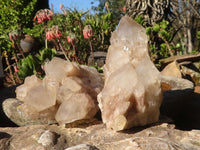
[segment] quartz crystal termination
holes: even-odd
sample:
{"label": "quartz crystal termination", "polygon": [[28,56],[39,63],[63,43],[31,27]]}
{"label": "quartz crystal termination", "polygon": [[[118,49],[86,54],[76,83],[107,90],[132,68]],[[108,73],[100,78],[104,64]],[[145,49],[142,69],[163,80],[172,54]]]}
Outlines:
{"label": "quartz crystal termination", "polygon": [[142,126],[153,123],[158,121],[160,112],[159,111],[160,106],[162,101],[162,94],[161,85],[160,74],[152,62],[149,56],[148,51],[148,41],[146,31],[143,27],[127,16],[123,16],[116,30],[112,33],[111,40],[110,39],[111,44],[109,48],[106,60],[106,64],[104,65],[105,83],[103,90],[97,95],[100,109],[102,113],[102,119],[108,128],[112,128],[113,130],[118,131],[130,128],[136,126]]}

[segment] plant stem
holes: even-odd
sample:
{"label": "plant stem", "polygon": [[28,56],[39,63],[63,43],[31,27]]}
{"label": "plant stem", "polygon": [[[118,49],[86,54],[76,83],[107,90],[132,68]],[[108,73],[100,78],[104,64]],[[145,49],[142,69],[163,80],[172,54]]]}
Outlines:
{"label": "plant stem", "polygon": [[62,51],[64,55],[68,62],[69,61],[70,61],[66,54],[66,53],[63,48],[59,40],[58,41],[59,46]]}
{"label": "plant stem", "polygon": [[45,48],[47,49],[48,48],[47,39],[45,39]]}
{"label": "plant stem", "polygon": [[4,53],[6,61],[6,63],[8,67],[11,78],[14,85],[16,85],[16,82],[15,82],[13,74],[11,68],[8,58],[7,52],[5,51]]}
{"label": "plant stem", "polygon": [[159,36],[165,43],[168,49],[171,56],[175,56],[174,55],[167,40],[161,35],[159,33]]}
{"label": "plant stem", "polygon": [[[45,37],[45,47],[47,50],[48,46],[47,39]],[[47,31],[47,23],[45,21],[44,31],[45,29],[45,35]]]}
{"label": "plant stem", "polygon": [[76,52],[75,45],[72,45],[74,54],[75,55],[74,58],[75,61],[78,62],[76,55]]}
{"label": "plant stem", "polygon": [[[18,61],[16,54],[14,54],[14,58],[18,69],[19,66]],[[17,72],[16,71],[17,80],[18,78],[20,85],[22,83],[21,79],[19,77]]]}
{"label": "plant stem", "polygon": [[17,47],[23,58],[25,58],[24,53],[23,55],[23,51],[20,45],[18,44],[20,43],[15,44],[17,45]]}
{"label": "plant stem", "polygon": [[93,51],[92,44],[90,39],[88,39],[89,41],[91,53],[92,57],[93,65],[95,64],[94,61],[94,55]]}

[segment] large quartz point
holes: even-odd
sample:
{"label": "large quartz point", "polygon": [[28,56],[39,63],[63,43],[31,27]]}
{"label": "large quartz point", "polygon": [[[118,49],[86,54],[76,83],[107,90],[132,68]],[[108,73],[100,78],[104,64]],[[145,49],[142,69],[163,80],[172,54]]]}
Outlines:
{"label": "large quartz point", "polygon": [[[23,101],[23,107],[20,107],[21,111],[23,111],[32,116],[35,114],[39,114],[38,118],[41,118],[41,116],[47,116],[55,118],[57,122],[64,124],[83,119],[88,119],[93,118],[99,109],[97,100],[97,96],[103,87],[103,82],[99,74],[96,69],[91,67],[78,65],[78,64],[67,61],[60,58],[54,57],[45,67],[46,77],[42,80],[38,78],[34,75],[25,79],[25,83],[22,85],[17,87],[16,91],[17,99]],[[54,112],[53,116],[48,116]],[[34,115],[35,119],[38,117]]]}
{"label": "large quartz point", "polygon": [[161,85],[160,74],[150,59],[148,52],[148,41],[145,29],[127,16],[123,16],[116,30],[112,33],[111,40],[111,44],[108,50],[106,61],[104,68],[105,78],[105,83],[104,87],[102,91],[98,96],[98,100],[100,109],[101,109],[103,122],[105,123],[108,128],[111,128],[117,131],[130,128],[136,126],[142,126],[156,122],[159,118],[159,110],[162,100],[162,94]]}
{"label": "large quartz point", "polygon": [[74,94],[69,98],[65,100],[59,108],[57,112],[55,117],[57,121],[61,124],[69,123],[77,120],[88,119],[90,119],[94,117],[98,110],[97,103],[87,94],[79,93],[81,94]]}

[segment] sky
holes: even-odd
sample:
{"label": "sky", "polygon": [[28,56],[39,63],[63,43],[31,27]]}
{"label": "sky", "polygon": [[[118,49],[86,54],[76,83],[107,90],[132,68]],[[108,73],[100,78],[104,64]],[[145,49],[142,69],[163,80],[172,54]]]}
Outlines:
{"label": "sky", "polygon": [[[60,11],[61,13],[59,6],[61,5],[59,4],[64,4],[64,7],[70,8],[74,9],[72,8],[76,8],[78,10],[84,10],[84,11],[89,9],[93,6],[96,6],[100,3],[96,0],[49,0],[49,6],[51,9],[51,4],[53,4],[54,11],[59,13]],[[94,3],[92,6],[91,2],[95,2]]]}

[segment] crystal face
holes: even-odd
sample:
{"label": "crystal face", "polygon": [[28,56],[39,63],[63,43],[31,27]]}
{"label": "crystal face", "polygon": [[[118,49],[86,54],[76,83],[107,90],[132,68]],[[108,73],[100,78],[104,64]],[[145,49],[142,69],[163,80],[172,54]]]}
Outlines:
{"label": "crystal face", "polygon": [[105,80],[105,84],[103,90],[99,93],[98,98],[99,106],[102,113],[102,118],[107,127],[113,129],[117,131],[129,128],[136,126],[141,126],[149,124],[158,121],[159,115],[159,110],[162,100],[162,93],[161,86],[160,73],[159,72],[151,61],[148,52],[148,41],[145,29],[127,16],[123,16],[119,24],[117,29],[112,34],[111,40],[111,44],[108,50],[108,54],[106,59],[106,63],[104,67]]}

